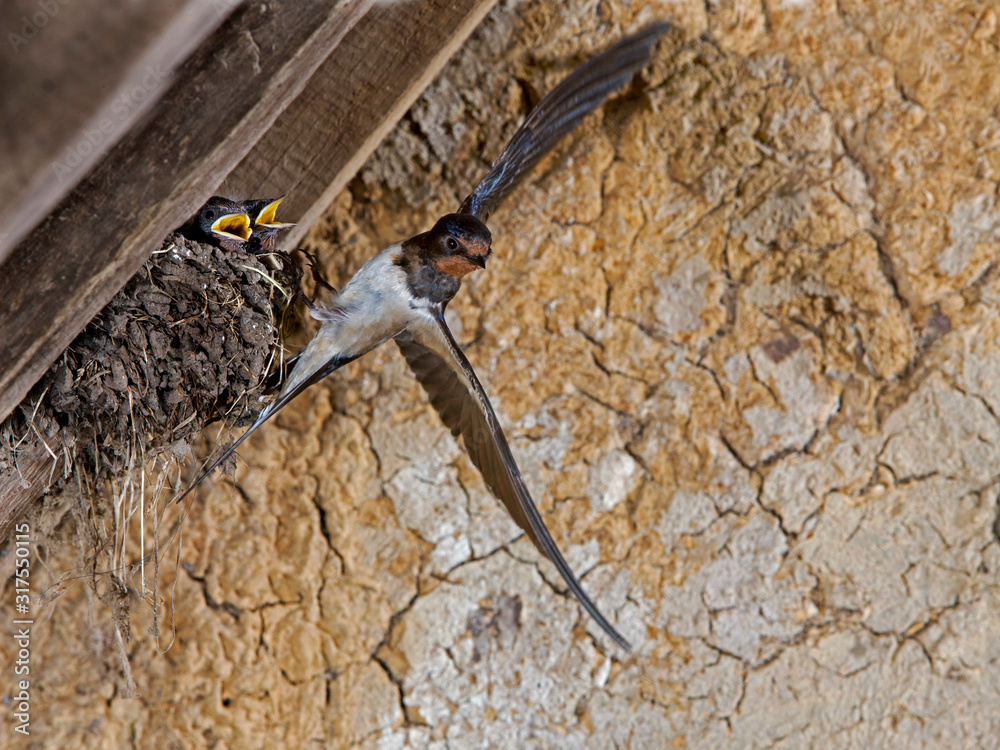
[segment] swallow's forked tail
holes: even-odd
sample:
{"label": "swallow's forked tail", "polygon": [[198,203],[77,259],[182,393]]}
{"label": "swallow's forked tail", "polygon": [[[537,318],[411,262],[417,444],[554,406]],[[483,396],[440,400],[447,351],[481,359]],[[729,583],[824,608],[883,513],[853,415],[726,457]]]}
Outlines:
{"label": "swallow's forked tail", "polygon": [[336,356],[323,365],[318,367],[312,372],[307,374],[294,370],[285,388],[276,400],[264,408],[257,418],[243,434],[218,458],[177,498],[176,502],[180,503],[197,487],[221,464],[230,457],[243,442],[265,422],[304,390],[336,370],[357,358]]}

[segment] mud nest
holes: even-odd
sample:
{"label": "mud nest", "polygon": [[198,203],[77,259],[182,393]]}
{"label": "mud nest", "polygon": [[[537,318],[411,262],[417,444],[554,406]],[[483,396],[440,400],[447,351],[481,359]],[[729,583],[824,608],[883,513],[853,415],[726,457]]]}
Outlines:
{"label": "mud nest", "polygon": [[119,476],[219,418],[235,426],[251,421],[264,406],[265,381],[282,363],[278,331],[287,314],[296,272],[286,255],[257,256],[226,251],[173,235],[72,343],[0,429],[0,475],[21,475],[18,459],[37,454],[42,447],[50,456],[64,458],[63,476],[75,468],[91,486],[108,477]]}

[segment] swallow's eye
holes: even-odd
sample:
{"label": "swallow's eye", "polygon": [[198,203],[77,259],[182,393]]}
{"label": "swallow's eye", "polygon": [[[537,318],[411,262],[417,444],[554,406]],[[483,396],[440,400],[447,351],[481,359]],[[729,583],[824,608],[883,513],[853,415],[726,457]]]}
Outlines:
{"label": "swallow's eye", "polygon": [[215,208],[210,208],[206,210],[205,215],[208,220],[213,220],[217,217],[217,212]]}
{"label": "swallow's eye", "polygon": [[448,249],[453,251],[458,249],[458,243],[454,237],[448,237],[446,242]]}

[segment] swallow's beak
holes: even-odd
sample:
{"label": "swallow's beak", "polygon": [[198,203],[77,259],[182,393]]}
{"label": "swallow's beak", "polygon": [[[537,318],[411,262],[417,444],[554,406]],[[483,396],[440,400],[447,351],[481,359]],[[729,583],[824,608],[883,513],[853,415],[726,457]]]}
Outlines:
{"label": "swallow's beak", "polygon": [[471,252],[468,252],[467,256],[469,261],[481,269],[485,269],[487,260],[491,254],[492,250],[490,242],[474,241],[470,248]]}
{"label": "swallow's beak", "polygon": [[249,239],[251,233],[249,216],[245,213],[231,214],[222,216],[212,224],[211,229],[213,233],[245,242]]}
{"label": "swallow's beak", "polygon": [[254,223],[257,226],[265,226],[276,229],[280,229],[295,226],[295,223],[290,223],[276,222],[275,217],[276,211],[284,196],[268,204],[259,212]]}

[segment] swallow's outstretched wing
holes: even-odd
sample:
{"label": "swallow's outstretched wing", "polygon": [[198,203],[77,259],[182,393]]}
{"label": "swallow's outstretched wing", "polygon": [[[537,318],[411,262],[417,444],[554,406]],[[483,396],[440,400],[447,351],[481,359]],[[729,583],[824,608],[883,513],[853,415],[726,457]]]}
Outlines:
{"label": "swallow's outstretched wing", "polygon": [[665,21],[649,25],[635,34],[623,39],[603,53],[579,66],[540,101],[501,152],[485,177],[461,205],[459,212],[471,214],[484,221],[509,193],[521,178],[565,135],[577,126],[583,118],[615,90],[623,85],[648,62],[651,51],[657,40],[670,26]]}
{"label": "swallow's outstretched wing", "polygon": [[487,486],[504,503],[514,520],[528,535],[543,554],[554,564],[569,588],[589,614],[616,643],[628,652],[631,645],[608,621],[585,592],[551,537],[525,485],[488,397],[466,357],[454,339],[440,310],[435,310],[422,328],[413,326],[395,338],[399,348],[444,423],[456,437],[461,435],[468,454],[481,473]]}

